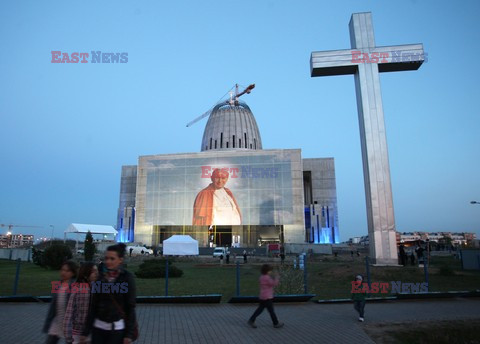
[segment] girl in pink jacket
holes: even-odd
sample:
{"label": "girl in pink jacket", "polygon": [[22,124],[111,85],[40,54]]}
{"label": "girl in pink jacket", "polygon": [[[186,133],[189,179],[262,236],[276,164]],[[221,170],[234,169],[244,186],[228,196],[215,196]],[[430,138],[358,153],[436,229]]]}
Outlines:
{"label": "girl in pink jacket", "polygon": [[277,328],[283,327],[284,323],[279,322],[273,308],[274,287],[278,285],[279,280],[278,276],[272,277],[272,273],[273,267],[267,264],[263,264],[261,268],[261,275],[259,281],[260,288],[259,301],[259,305],[258,307],[250,318],[248,324],[253,328],[258,328],[255,324],[256,319],[263,311],[266,307],[270,314],[274,327]]}

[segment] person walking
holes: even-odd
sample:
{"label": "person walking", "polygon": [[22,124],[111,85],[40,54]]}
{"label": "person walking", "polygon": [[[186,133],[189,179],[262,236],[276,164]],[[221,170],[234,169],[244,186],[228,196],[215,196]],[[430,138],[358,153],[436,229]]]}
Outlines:
{"label": "person walking", "polygon": [[247,263],[247,252],[245,249],[243,252],[244,263]]}
{"label": "person walking", "polygon": [[99,277],[96,283],[99,291],[92,294],[92,302],[88,316],[86,326],[82,332],[81,343],[85,343],[87,337],[91,332],[92,340],[92,344],[128,344],[135,340],[138,336],[138,327],[136,321],[135,306],[136,308],[136,290],[134,277],[131,273],[124,269],[122,265],[126,251],[126,246],[122,242],[108,247],[105,253],[104,267],[103,271],[99,271]]}
{"label": "person walking", "polygon": [[[94,262],[87,262],[82,264],[79,270],[77,280],[73,285],[76,285],[78,289],[74,292],[72,291],[66,310],[63,325],[65,339],[66,343],[71,343],[76,344],[80,343],[80,337],[87,320],[88,313],[91,299],[91,284],[97,280],[98,276],[98,269]],[[88,339],[85,343],[91,343]]]}
{"label": "person walking", "polygon": [[361,322],[365,321],[364,320],[364,311],[366,300],[367,292],[363,291],[363,286],[362,284],[363,280],[363,276],[358,274],[355,278],[354,284],[352,286],[352,298],[354,305],[354,309],[358,312],[359,316],[358,320]]}
{"label": "person walking", "polygon": [[71,294],[69,289],[77,276],[77,271],[78,267],[76,263],[72,261],[67,261],[62,264],[60,271],[60,281],[52,282],[52,298],[46,320],[43,327],[43,332],[48,334],[46,344],[56,344],[62,338],[64,338],[63,324],[65,315],[65,311]]}
{"label": "person walking", "polygon": [[423,249],[419,244],[415,250],[417,254],[417,260],[419,264],[421,263],[423,264],[424,257],[423,256],[424,249]]}
{"label": "person walking", "polygon": [[260,292],[259,297],[259,305],[258,307],[248,321],[248,325],[253,328],[257,328],[255,321],[256,319],[263,311],[266,307],[270,314],[273,324],[275,328],[280,328],[284,326],[284,322],[279,322],[274,310],[273,304],[274,292],[274,287],[279,284],[279,279],[278,275],[272,276],[273,267],[268,264],[264,264],[261,268],[261,275],[259,279]]}
{"label": "person walking", "polygon": [[399,247],[400,263],[403,267],[404,266],[406,265],[407,257],[405,250],[405,248],[403,244],[402,243]]}

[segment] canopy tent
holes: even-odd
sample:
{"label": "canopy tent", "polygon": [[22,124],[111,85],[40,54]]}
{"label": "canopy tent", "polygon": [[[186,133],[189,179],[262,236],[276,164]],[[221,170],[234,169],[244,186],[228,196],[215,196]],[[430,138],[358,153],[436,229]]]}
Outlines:
{"label": "canopy tent", "polygon": [[198,241],[194,239],[188,235],[174,235],[169,238],[163,241],[163,255],[199,255]]}
{"label": "canopy tent", "polygon": [[111,234],[116,235],[118,232],[111,226],[105,225],[83,224],[71,223],[64,232],[64,241],[66,241],[66,237],[67,233],[77,233],[76,242],[76,251],[78,248],[78,234],[86,234],[90,231],[92,235],[95,234],[104,234],[106,235]]}

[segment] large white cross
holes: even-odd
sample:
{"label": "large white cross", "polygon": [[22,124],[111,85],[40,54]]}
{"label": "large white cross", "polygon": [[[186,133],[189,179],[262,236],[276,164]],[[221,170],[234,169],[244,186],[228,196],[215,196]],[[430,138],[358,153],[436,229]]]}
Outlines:
{"label": "large white cross", "polygon": [[370,255],[375,264],[398,265],[394,214],[386,136],[379,78],[379,72],[417,70],[425,60],[425,56],[422,44],[377,47],[375,44],[371,13],[353,13],[349,24],[351,45],[353,49],[316,52],[311,53],[311,77],[353,74],[355,81],[363,165],[370,250]]}

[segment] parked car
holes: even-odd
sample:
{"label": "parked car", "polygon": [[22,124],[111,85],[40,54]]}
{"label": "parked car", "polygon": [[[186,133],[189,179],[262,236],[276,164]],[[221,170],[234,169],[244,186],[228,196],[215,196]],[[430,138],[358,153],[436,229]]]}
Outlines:
{"label": "parked car", "polygon": [[220,257],[222,258],[226,256],[227,253],[231,253],[230,252],[227,248],[223,247],[218,247],[214,249],[213,254],[213,258]]}
{"label": "parked car", "polygon": [[84,254],[84,249],[78,249],[77,252],[77,254]]}
{"label": "parked car", "polygon": [[130,255],[130,249],[132,249],[131,255],[153,255],[153,250],[151,249],[149,249],[143,246],[137,245],[131,245],[126,247],[126,254],[129,255]]}

